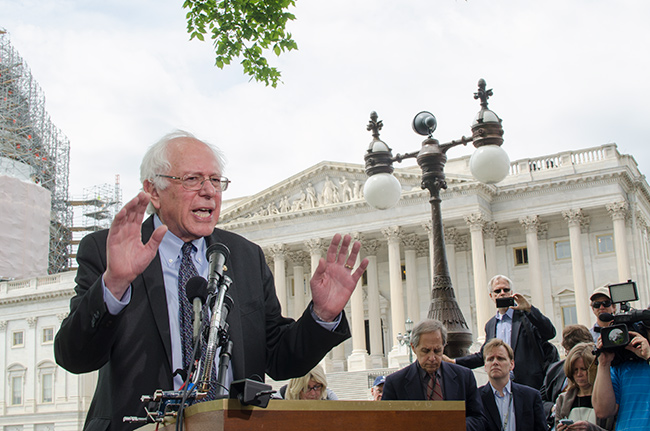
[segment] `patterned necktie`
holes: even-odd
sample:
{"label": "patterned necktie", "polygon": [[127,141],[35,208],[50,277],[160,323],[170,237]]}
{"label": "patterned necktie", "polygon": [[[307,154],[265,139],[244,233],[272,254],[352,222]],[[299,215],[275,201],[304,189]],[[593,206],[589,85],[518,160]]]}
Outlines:
{"label": "patterned necktie", "polygon": [[427,399],[430,400],[437,400],[435,401],[443,400],[442,391],[440,383],[435,374],[429,374],[429,379],[427,385]]}
{"label": "patterned necktie", "polygon": [[[179,319],[182,345],[183,363],[183,369],[189,370],[189,365],[192,360],[193,344],[193,306],[189,301],[185,288],[188,280],[199,275],[192,261],[192,253],[197,248],[190,242],[186,242],[181,249],[182,256],[178,279],[179,307]],[[200,401],[214,400],[216,396],[216,370],[213,364],[211,371],[211,387],[206,397]],[[209,308],[206,303],[203,307],[203,322],[206,327],[209,325]],[[204,360],[206,353],[206,343],[202,343],[201,359]]]}
{"label": "patterned necktie", "polygon": [[188,280],[199,275],[192,261],[192,252],[196,249],[191,242],[186,242],[181,249],[182,257],[179,272],[178,280],[179,320],[182,346],[183,368],[187,370],[192,359],[193,343],[193,306],[189,301],[185,290]]}

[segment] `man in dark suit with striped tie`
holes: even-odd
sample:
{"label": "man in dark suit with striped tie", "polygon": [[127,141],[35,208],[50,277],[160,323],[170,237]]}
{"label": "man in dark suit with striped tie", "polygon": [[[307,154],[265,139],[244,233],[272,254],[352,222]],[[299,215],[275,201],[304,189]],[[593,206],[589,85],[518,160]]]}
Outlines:
{"label": "man in dark suit with striped tie", "polygon": [[386,377],[383,393],[382,400],[452,400],[465,401],[466,425],[466,430],[484,430],[486,421],[473,373],[467,368],[448,363],[443,363],[442,357],[447,338],[447,330],[439,320],[427,319],[416,324],[411,335],[411,347],[416,356],[416,361],[410,365]]}

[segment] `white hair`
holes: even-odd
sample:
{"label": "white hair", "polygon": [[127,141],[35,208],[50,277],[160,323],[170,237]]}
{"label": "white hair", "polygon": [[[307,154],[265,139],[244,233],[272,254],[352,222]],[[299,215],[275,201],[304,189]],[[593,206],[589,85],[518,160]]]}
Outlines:
{"label": "white hair", "polygon": [[508,285],[513,293],[514,291],[514,286],[512,280],[507,277],[507,276],[499,274],[494,276],[490,280],[487,285],[488,293],[492,293],[493,287],[494,284],[498,281],[505,281]]}

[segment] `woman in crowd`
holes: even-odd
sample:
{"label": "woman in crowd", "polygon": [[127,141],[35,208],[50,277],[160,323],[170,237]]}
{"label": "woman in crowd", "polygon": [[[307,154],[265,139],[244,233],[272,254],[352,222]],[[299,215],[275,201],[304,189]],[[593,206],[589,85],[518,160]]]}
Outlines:
{"label": "woman in crowd", "polygon": [[338,399],[334,392],[327,388],[327,380],[322,365],[318,365],[303,377],[291,379],[289,382],[286,390],[285,399],[290,400],[336,400]]}
{"label": "woman in crowd", "polygon": [[[570,350],[564,363],[564,371],[569,381],[567,391],[559,395],[555,407],[555,423],[557,431],[587,430],[591,431],[614,430],[614,418],[598,419],[595,414],[591,401],[593,379],[595,375],[590,379],[589,369],[595,358],[593,353],[594,343],[579,343]],[[568,419],[574,423],[569,425],[561,422]]]}

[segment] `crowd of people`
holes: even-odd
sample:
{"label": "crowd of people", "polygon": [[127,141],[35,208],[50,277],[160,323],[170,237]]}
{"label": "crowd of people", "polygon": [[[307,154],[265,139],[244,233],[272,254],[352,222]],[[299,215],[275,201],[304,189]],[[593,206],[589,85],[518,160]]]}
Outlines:
{"label": "crowd of people", "polygon": [[[217,243],[229,251],[229,264],[217,269],[235,285],[229,292],[232,305],[227,317],[232,350],[226,357],[223,380],[209,380],[226,388],[235,380],[247,379],[263,380],[265,373],[276,380],[292,379],[283,393],[287,399],[336,399],[318,363],[335,346],[351,336],[344,308],[368,264],[367,258],[357,262],[361,244],[336,233],[310,280],[312,301],[299,319],[283,318],[271,271],[259,246],[236,234],[217,228],[223,194],[231,181],[223,175],[223,156],[217,148],[186,132],[178,131],[167,135],[148,149],[141,164],[142,192],[126,204],[113,220],[110,229],[86,235],[79,245],[75,295],[70,302],[70,310],[55,338],[54,349],[57,363],[72,373],[100,372],[96,389],[83,429],[130,430],[139,424],[125,424],[122,418],[139,413],[140,398],[160,390],[178,390],[189,381],[198,358],[193,351],[192,306],[185,288],[191,278],[213,276],[205,250]],[[630,332],[631,341],[624,349],[632,353],[631,360],[619,361],[612,351],[603,350],[595,361],[592,347],[602,348],[600,330],[610,323],[603,318],[616,310],[606,287],[596,289],[590,299],[597,323],[591,328],[565,330],[563,344],[568,358],[560,365],[556,348],[549,342],[557,333],[551,321],[523,296],[506,276],[498,275],[488,285],[491,300],[514,298],[512,305],[498,306],[495,315],[485,324],[486,342],[477,353],[453,360],[444,355],[448,332],[441,322],[428,319],[418,323],[411,334],[411,347],[417,360],[391,375],[377,377],[370,392],[374,400],[464,400],[467,430],[544,430],[549,422],[558,431],[592,429],[640,430],[650,430],[650,349],[645,328]],[[471,368],[485,367],[489,382],[479,389]],[[152,214],[143,222],[145,212]]]}
{"label": "crowd of people", "polygon": [[[597,323],[591,328],[581,325],[567,325],[562,332],[562,344],[566,358],[552,363],[546,363],[555,357],[555,351],[541,346],[555,336],[555,329],[549,319],[521,295],[515,293],[512,281],[505,276],[497,275],[489,282],[491,299],[510,297],[515,299],[514,305],[499,308],[486,325],[486,341],[478,352],[462,358],[451,359],[444,354],[448,332],[440,321],[429,319],[419,322],[412,331],[410,346],[417,358],[412,364],[387,376],[377,376],[370,391],[372,400],[460,400],[465,402],[466,430],[506,431],[525,430],[539,431],[604,430],[650,430],[650,348],[646,334],[630,331],[631,342],[621,349],[634,353],[625,360],[615,360],[615,352],[602,349],[601,329],[611,325],[611,319],[601,320],[602,313],[614,314],[616,309],[606,286],[596,288],[589,299]],[[470,368],[484,367],[488,382],[479,388]],[[309,379],[309,384],[325,381]]]}

